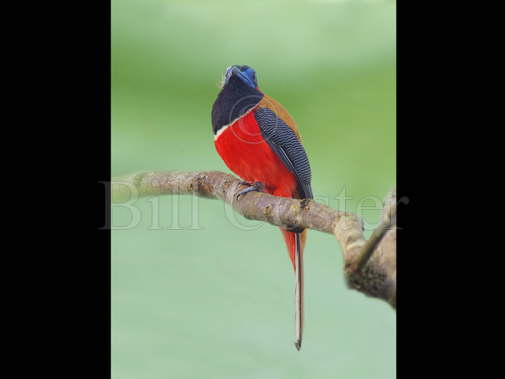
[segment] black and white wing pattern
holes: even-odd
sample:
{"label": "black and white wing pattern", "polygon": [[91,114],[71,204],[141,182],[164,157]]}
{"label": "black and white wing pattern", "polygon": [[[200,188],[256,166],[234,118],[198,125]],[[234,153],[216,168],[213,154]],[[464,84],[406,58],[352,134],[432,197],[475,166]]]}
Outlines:
{"label": "black and white wing pattern", "polygon": [[311,170],[307,155],[301,143],[292,129],[274,113],[271,109],[260,107],[254,110],[255,117],[260,127],[263,137],[272,149],[286,166],[296,177],[303,198],[313,199],[313,195],[311,187]]}

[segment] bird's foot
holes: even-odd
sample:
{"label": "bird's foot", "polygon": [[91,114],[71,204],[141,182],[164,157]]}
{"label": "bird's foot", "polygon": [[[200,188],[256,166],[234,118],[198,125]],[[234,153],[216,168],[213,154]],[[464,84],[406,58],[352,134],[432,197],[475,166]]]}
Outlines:
{"label": "bird's foot", "polygon": [[249,187],[239,192],[236,196],[237,200],[238,199],[243,195],[250,192],[254,191],[259,192],[263,192],[265,187],[263,183],[259,182],[250,183],[248,182],[243,181],[239,184],[244,185]]}

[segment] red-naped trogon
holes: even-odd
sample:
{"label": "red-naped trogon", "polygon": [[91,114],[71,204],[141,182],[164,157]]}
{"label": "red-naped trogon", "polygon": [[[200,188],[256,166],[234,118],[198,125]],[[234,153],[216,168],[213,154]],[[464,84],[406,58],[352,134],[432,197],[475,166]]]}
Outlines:
{"label": "red-naped trogon", "polygon": [[[251,186],[240,193],[242,194],[254,190],[261,190],[276,196],[301,199],[312,199],[311,178],[311,171],[307,155],[302,145],[296,124],[286,110],[276,101],[261,91],[258,87],[255,71],[251,67],[234,65],[227,68],[221,88],[212,110],[212,124],[216,149],[227,166]],[[306,236],[306,230],[288,230],[281,228],[295,272],[295,298],[296,304],[295,313],[296,335],[295,347],[299,350],[301,346],[303,329],[303,252]]]}

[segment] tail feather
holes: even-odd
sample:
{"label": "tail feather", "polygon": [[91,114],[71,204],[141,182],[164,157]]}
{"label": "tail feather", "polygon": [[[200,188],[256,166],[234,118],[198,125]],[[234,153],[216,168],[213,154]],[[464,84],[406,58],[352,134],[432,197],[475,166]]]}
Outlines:
{"label": "tail feather", "polygon": [[289,254],[295,273],[295,347],[300,351],[303,334],[304,311],[303,306],[304,289],[303,282],[303,250],[306,238],[306,230],[300,233],[289,232],[281,229],[288,249]]}

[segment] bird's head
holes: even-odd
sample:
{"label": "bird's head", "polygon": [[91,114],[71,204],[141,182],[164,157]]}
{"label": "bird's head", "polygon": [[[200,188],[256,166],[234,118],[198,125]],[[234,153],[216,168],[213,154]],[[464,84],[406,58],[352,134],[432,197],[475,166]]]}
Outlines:
{"label": "bird's head", "polygon": [[241,66],[237,65],[233,65],[228,67],[225,72],[222,84],[223,87],[235,80],[239,80],[243,83],[252,88],[256,88],[258,87],[255,70],[250,67],[246,65]]}
{"label": "bird's head", "polygon": [[213,105],[212,112],[212,122],[214,134],[224,126],[229,124],[244,115],[264,98],[264,94],[258,87],[255,70],[248,66],[233,65],[226,69],[221,85],[221,89]]}

